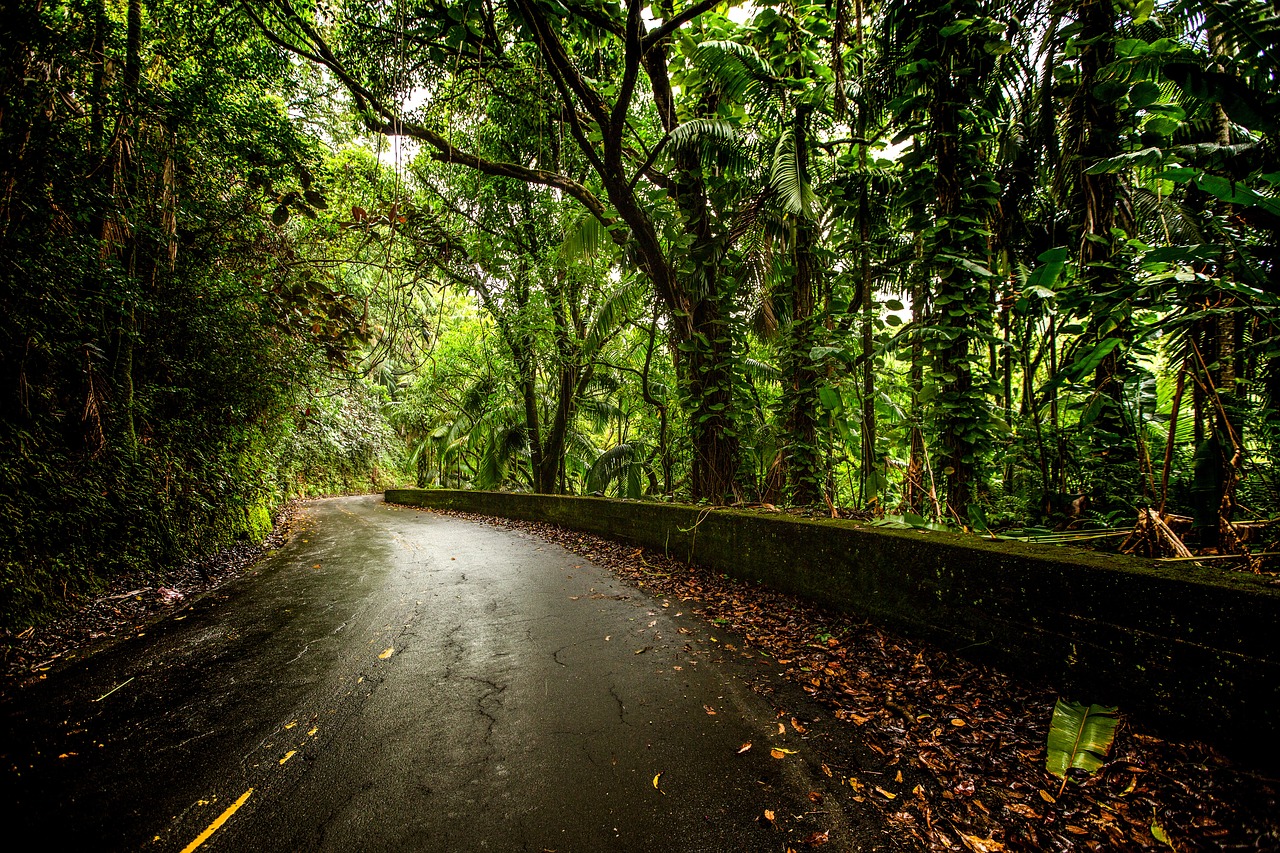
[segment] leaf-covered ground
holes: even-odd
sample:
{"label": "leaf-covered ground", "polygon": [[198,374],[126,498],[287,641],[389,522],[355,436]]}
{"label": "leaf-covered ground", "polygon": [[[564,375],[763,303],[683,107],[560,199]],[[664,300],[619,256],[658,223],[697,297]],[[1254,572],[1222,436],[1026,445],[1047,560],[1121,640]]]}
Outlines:
{"label": "leaf-covered ground", "polygon": [[[642,549],[550,525],[458,513],[446,514],[530,532],[611,569],[628,582],[652,595],[685,601],[698,616],[743,638],[745,650],[769,658],[826,711],[822,725],[842,727],[848,737],[813,741],[823,766],[853,802],[876,809],[906,846],[924,850],[1178,850],[1280,850],[1280,782],[1234,764],[1205,744],[1168,742],[1145,730],[1140,721],[1123,717],[1109,760],[1097,775],[1064,783],[1045,771],[1045,745],[1056,694],[924,643],[913,641],[761,586],[746,583]],[[821,845],[826,837],[815,833],[809,846]],[[804,722],[790,721],[803,734]]]}

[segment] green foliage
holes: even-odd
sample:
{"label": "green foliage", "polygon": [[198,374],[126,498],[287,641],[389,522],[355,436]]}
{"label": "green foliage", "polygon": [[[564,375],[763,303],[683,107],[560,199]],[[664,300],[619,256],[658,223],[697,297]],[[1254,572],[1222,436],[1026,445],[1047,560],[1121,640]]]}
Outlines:
{"label": "green foliage", "polygon": [[[703,14],[654,36],[674,10],[641,4],[644,37],[628,40],[625,6],[341,3],[337,6],[126,4],[68,0],[21,7],[1,25],[0,351],[7,398],[0,420],[0,555],[11,622],[118,571],[145,570],[263,530],[267,513],[288,496],[372,489],[404,478],[439,485],[857,505],[900,524],[1027,527],[1052,495],[1090,493],[1098,522],[1122,523],[1147,502],[1198,515],[1204,545],[1242,513],[1275,514],[1280,437],[1280,305],[1274,284],[1280,222],[1274,8],[1254,0],[1134,4],[899,0],[865,7],[771,6]],[[143,16],[132,42],[129,9]]]}
{"label": "green foliage", "polygon": [[146,12],[139,43],[127,43],[125,21],[97,2],[24,5],[0,32],[5,65],[0,94],[7,106],[0,134],[0,172],[8,191],[0,207],[4,264],[0,269],[0,355],[7,382],[0,424],[0,565],[4,565],[0,618],[7,627],[29,623],[120,571],[146,572],[182,561],[239,538],[262,539],[282,494],[269,487],[272,447],[299,383],[327,360],[342,361],[359,326],[350,299],[312,284],[292,247],[295,224],[272,214],[281,206],[312,214],[325,203],[313,177],[317,150],[290,120],[273,88],[288,85],[288,67],[240,22],[203,34],[191,28],[208,9],[198,2]]}
{"label": "green foliage", "polygon": [[399,484],[405,465],[403,443],[388,421],[390,404],[385,389],[356,381],[339,381],[306,396],[300,411],[296,409],[273,447],[271,463],[273,494],[277,499],[379,491]]}

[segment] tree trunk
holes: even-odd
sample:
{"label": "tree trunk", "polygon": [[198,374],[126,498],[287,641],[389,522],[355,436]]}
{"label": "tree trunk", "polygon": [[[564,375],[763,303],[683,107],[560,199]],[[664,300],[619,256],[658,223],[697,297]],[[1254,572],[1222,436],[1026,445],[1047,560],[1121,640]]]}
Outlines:
{"label": "tree trunk", "polygon": [[783,400],[786,407],[784,458],[791,503],[798,505],[817,504],[822,496],[823,469],[822,453],[818,437],[818,400],[817,385],[821,375],[810,355],[816,340],[815,262],[813,256],[814,230],[810,222],[800,218],[795,227],[795,272],[792,279],[793,316],[786,356],[786,389]]}
{"label": "tree trunk", "polygon": [[[1118,22],[1112,0],[1081,0],[1077,13],[1080,29],[1080,88],[1068,108],[1066,123],[1071,140],[1067,150],[1073,154],[1074,208],[1080,212],[1078,256],[1082,279],[1091,294],[1111,293],[1120,282],[1120,272],[1115,266],[1116,241],[1112,229],[1132,230],[1129,218],[1122,209],[1119,179],[1115,173],[1090,174],[1092,164],[1121,153],[1122,126],[1119,113],[1112,101],[1099,98],[1095,93],[1104,69],[1115,60],[1114,39]],[[1107,302],[1091,301],[1091,333],[1096,341],[1118,336],[1126,343],[1109,353],[1098,366],[1093,377],[1094,390],[1102,402],[1094,425],[1097,451],[1109,464],[1134,462],[1137,458],[1133,435],[1123,416],[1124,387],[1129,371],[1126,349],[1133,336],[1131,309],[1126,300]]]}

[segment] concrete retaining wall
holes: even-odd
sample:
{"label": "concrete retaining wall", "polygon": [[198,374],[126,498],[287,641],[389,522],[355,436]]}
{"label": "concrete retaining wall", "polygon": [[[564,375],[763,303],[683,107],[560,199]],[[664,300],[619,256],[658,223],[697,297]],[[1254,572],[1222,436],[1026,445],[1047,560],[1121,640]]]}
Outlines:
{"label": "concrete retaining wall", "polygon": [[1280,589],[1252,576],[1051,547],[989,541],[970,536],[862,527],[850,522],[801,520],[752,512],[594,498],[445,490],[396,490],[385,493],[388,502],[553,523],[644,546],[860,616],[1033,680],[1046,682],[1078,701],[1115,704],[1142,717],[1170,736],[1206,739],[1251,763],[1275,765],[1280,748]]}

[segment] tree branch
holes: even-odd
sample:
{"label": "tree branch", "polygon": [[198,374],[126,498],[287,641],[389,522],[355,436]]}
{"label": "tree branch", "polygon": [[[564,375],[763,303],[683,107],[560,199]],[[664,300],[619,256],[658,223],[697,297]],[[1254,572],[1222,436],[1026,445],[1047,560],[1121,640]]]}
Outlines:
{"label": "tree branch", "polygon": [[641,15],[643,0],[630,0],[625,41],[625,63],[623,79],[611,116],[611,130],[620,140],[628,110],[634,92],[643,53],[641,42],[643,26]]}
{"label": "tree branch", "polygon": [[279,37],[254,11],[249,3],[241,4],[244,11],[259,27],[267,38],[280,47],[331,71],[351,93],[363,115],[363,121],[370,130],[390,136],[407,136],[425,143],[434,150],[430,157],[439,162],[456,163],[492,176],[507,177],[560,190],[581,203],[594,216],[608,227],[613,221],[606,213],[604,204],[585,186],[562,174],[546,170],[529,168],[515,163],[489,160],[458,148],[442,135],[423,125],[406,121],[381,101],[352,75],[337,58],[319,33],[302,19],[287,0],[278,0],[275,4],[287,17],[291,18],[310,44],[308,48],[299,46]]}
{"label": "tree branch", "polygon": [[651,48],[659,44],[682,26],[702,14],[722,4],[731,7],[738,5],[743,0],[703,0],[687,8],[644,38],[642,44],[643,51],[647,53]]}

